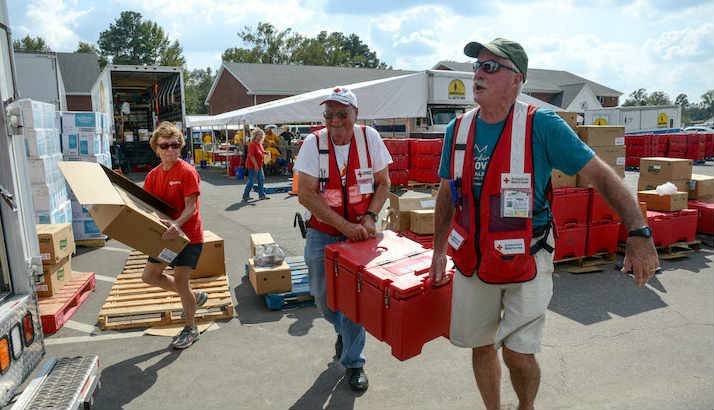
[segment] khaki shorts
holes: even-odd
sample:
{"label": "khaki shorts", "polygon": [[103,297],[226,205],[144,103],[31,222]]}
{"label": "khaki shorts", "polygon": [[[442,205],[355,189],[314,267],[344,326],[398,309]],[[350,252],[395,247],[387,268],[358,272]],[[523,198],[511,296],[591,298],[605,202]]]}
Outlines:
{"label": "khaki shorts", "polygon": [[[532,354],[539,352],[545,321],[545,313],[553,293],[552,275],[553,271],[553,254],[541,249],[536,255],[537,275],[532,281],[522,283],[499,285],[486,284],[475,275],[467,277],[457,271],[453,282],[450,339],[455,346],[471,348],[494,344],[497,349],[504,345],[517,353]],[[547,242],[552,246],[554,242],[551,232]]]}

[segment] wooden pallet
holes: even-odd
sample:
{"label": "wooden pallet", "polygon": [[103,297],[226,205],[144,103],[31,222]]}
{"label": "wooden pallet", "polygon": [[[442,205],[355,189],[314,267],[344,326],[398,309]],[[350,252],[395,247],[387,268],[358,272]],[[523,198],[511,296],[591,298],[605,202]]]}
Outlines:
{"label": "wooden pallet", "polygon": [[[702,242],[699,240],[688,242],[677,242],[667,246],[661,247],[656,247],[659,255],[659,259],[664,260],[673,260],[686,258],[695,252],[700,250]],[[618,253],[625,254],[625,243],[621,242],[618,245]]]}
{"label": "wooden pallet", "polygon": [[[141,278],[148,257],[135,250],[129,255],[124,270],[116,279],[108,296],[99,313],[98,322],[101,329],[115,329],[144,328],[153,326],[183,323],[183,311],[179,295],[144,283]],[[198,322],[203,322],[217,320],[229,320],[233,318],[234,310],[228,280],[226,275],[219,276],[191,279],[190,283],[193,290],[200,290],[208,293],[208,300],[205,305],[198,309],[195,317]],[[167,268],[165,273],[171,273],[173,269]]]}
{"label": "wooden pallet", "polygon": [[106,244],[106,239],[98,238],[94,239],[87,239],[75,240],[75,243],[77,246],[93,248],[100,248],[105,246]]}
{"label": "wooden pallet", "polygon": [[95,277],[94,273],[73,272],[73,279],[69,282],[54,296],[45,298],[40,298],[38,301],[42,326],[44,334],[52,334],[58,331],[73,315],[82,303],[87,300],[90,294],[95,288]]}
{"label": "wooden pallet", "polygon": [[264,295],[264,300],[267,307],[271,310],[280,310],[305,306],[310,306],[314,304],[314,299],[310,293],[310,286],[307,266],[304,261],[304,257],[300,256],[298,257],[289,257],[285,259],[291,269],[291,276],[292,288],[290,292],[278,293],[272,293]]}
{"label": "wooden pallet", "polygon": [[567,258],[554,262],[558,269],[564,271],[575,274],[599,272],[604,270],[607,265],[613,264],[616,258],[615,253],[602,252],[591,256],[582,257]]}

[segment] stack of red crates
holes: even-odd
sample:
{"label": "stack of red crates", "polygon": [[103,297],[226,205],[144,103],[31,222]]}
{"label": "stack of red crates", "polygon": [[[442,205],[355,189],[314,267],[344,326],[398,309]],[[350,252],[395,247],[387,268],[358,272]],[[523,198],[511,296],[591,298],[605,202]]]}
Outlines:
{"label": "stack of red crates", "polygon": [[659,151],[658,149],[659,140],[658,135],[652,134],[640,134],[636,135],[625,135],[626,157],[625,167],[639,167],[640,158],[657,156]]}
{"label": "stack of red crates", "polygon": [[618,235],[621,223],[618,215],[607,203],[599,192],[591,188],[591,197],[588,209],[588,229],[586,245],[586,256],[591,256],[600,253],[613,253],[617,252]]}
{"label": "stack of red crates", "polygon": [[714,159],[714,133],[705,133],[705,138],[704,136],[705,142],[705,159]]}
{"label": "stack of red crates", "polygon": [[558,261],[568,258],[586,257],[586,240],[587,236],[588,208],[590,197],[590,188],[558,188],[554,190],[551,206],[554,222],[556,232],[554,261]]}
{"label": "stack of red crates", "polygon": [[686,156],[684,157],[695,161],[704,161],[706,152],[706,135],[702,133],[687,133],[686,136]]}
{"label": "stack of red crates", "polygon": [[668,153],[669,140],[669,136],[666,134],[653,134],[653,138],[655,142],[656,148],[656,157],[666,157]]}
{"label": "stack of red crates", "polygon": [[[339,311],[356,323],[362,324],[368,332],[376,338],[389,344],[393,355],[400,360],[406,360],[419,354],[424,343],[442,336],[448,336],[450,320],[451,300],[451,281],[447,284],[436,288],[432,287],[429,277],[432,253],[411,240],[397,236],[393,231],[385,231],[374,238],[359,242],[345,242],[328,245],[325,249],[325,265],[327,296],[327,304],[330,309]],[[448,275],[453,276],[453,266],[449,260]]]}
{"label": "stack of red crates", "polygon": [[698,211],[697,232],[710,235],[714,235],[714,202],[705,202],[697,200],[690,200],[688,203],[689,208]]}
{"label": "stack of red crates", "polygon": [[426,183],[438,183],[440,179],[438,175],[438,169],[440,164],[441,152],[443,144],[443,139],[409,139],[409,179],[417,182]]}
{"label": "stack of red crates", "polygon": [[667,157],[672,158],[687,158],[687,153],[688,149],[687,142],[688,141],[686,133],[674,133],[672,134],[668,134],[668,146]]}
{"label": "stack of red crates", "polygon": [[408,185],[409,175],[409,143],[407,139],[383,139],[384,143],[392,158],[393,163],[389,165],[389,173],[391,185],[396,186],[404,186]]}

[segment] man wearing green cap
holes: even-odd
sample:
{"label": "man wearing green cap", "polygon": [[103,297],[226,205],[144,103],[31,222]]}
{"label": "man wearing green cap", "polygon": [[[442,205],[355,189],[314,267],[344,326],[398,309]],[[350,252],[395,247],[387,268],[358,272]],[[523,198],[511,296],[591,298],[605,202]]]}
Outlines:
{"label": "man wearing green cap", "polygon": [[594,154],[562,119],[553,112],[517,101],[522,85],[527,80],[528,58],[520,44],[500,37],[488,43],[471,42],[465,46],[464,53],[474,59],[473,96],[478,107],[454,119],[447,127],[439,172],[441,179],[435,213],[434,253],[431,274],[434,286],[444,284],[447,246],[451,248],[454,263],[459,273],[454,276],[451,310],[450,340],[455,345],[472,349],[472,364],[477,385],[487,409],[495,410],[500,408],[501,367],[497,352],[500,348],[519,402],[519,410],[532,410],[540,382],[540,370],[534,355],[540,350],[546,311],[553,292],[552,283],[554,239],[549,208],[550,176],[554,168],[570,175],[579,174],[587,178],[620,215],[630,233],[627,243],[624,270],[633,272],[638,286],[643,286],[659,265],[656,250],[637,203],[615,172]]}

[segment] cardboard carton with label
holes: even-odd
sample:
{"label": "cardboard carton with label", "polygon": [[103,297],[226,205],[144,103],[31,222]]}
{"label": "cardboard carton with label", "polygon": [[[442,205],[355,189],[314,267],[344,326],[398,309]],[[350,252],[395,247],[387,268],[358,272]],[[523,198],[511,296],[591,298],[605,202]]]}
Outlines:
{"label": "cardboard carton with label", "polygon": [[102,233],[148,255],[168,263],[189,243],[189,239],[182,233],[177,239],[167,240],[161,239],[167,228],[160,220],[170,218],[166,215],[173,212],[172,208],[131,181],[96,163],[84,162],[61,162],[59,166],[67,182],[79,202],[88,208],[90,214]]}
{"label": "cardboard carton with label", "polygon": [[388,228],[398,232],[402,232],[410,229],[410,216],[409,212],[415,210],[434,209],[436,202],[435,196],[430,193],[425,193],[414,191],[407,191],[399,193],[389,192],[389,207],[392,220],[389,222]]}
{"label": "cardboard carton with label", "polygon": [[44,265],[50,265],[57,264],[65,258],[75,252],[75,246],[74,237],[71,224],[67,223],[63,224],[40,224],[36,226],[41,258]]}

